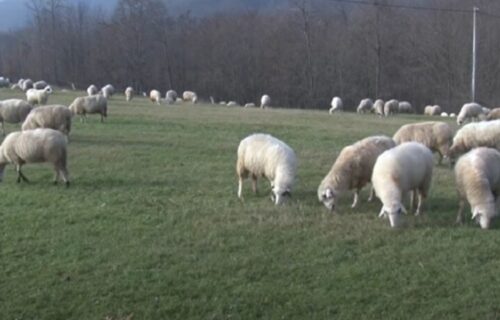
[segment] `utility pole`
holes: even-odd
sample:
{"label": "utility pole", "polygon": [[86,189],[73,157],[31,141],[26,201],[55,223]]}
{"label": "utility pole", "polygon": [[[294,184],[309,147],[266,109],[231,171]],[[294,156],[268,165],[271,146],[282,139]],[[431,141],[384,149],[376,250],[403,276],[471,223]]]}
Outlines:
{"label": "utility pole", "polygon": [[475,102],[475,88],[476,82],[475,84],[476,72],[476,58],[477,38],[476,34],[477,24],[477,15],[478,7],[474,7],[473,10],[473,38],[472,59],[472,75],[471,88],[472,102]]}

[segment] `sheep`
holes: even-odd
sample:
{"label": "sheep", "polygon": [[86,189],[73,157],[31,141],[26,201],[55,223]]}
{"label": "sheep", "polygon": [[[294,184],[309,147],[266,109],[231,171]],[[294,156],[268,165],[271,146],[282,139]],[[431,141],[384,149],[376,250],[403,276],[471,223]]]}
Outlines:
{"label": "sheep", "polygon": [[434,106],[429,105],[424,108],[424,115],[433,116],[437,116],[441,114],[441,107],[438,105],[432,105]]}
{"label": "sheep", "polygon": [[252,108],[256,107],[255,103],[246,103],[244,106],[244,108]]}
{"label": "sheep", "polygon": [[[370,181],[374,164],[378,156],[388,149],[395,147],[395,143],[391,138],[384,136],[372,136],[364,139],[342,149],[331,169],[319,185],[317,193],[319,199],[330,211],[334,211],[336,203],[336,199],[344,192],[348,190],[355,189],[354,198],[351,208],[355,208],[358,204],[359,194],[360,190]],[[373,188],[368,200],[370,202],[373,198]]]}
{"label": "sheep", "polygon": [[95,85],[91,84],[87,89],[87,92],[88,96],[94,95],[98,93],[98,89]]}
{"label": "sheep", "polygon": [[415,111],[413,107],[409,102],[405,101],[400,101],[398,105],[398,112],[401,113],[415,113]]}
{"label": "sheep", "polygon": [[438,163],[441,164],[443,157],[448,157],[453,138],[453,132],[450,126],[446,122],[432,121],[427,122],[415,123],[403,125],[394,135],[393,138],[397,145],[405,142],[414,141],[423,144],[433,152],[437,152],[439,155],[439,159]]}
{"label": "sheep", "polygon": [[469,202],[472,214],[472,219],[478,221],[482,229],[489,229],[491,220],[498,215],[498,207],[500,203],[500,152],[495,149],[480,147],[472,150],[460,158],[455,167],[455,177],[459,199],[459,207],[456,222],[461,224],[463,221],[463,212],[466,202]]}
{"label": "sheep", "polygon": [[261,109],[268,108],[271,106],[271,99],[269,95],[265,94],[261,97],[261,103],[260,107]]}
{"label": "sheep", "polygon": [[449,117],[448,113],[444,112],[443,112],[439,115],[442,117]]}
{"label": "sheep", "polygon": [[128,102],[132,100],[134,96],[134,89],[130,86],[126,88],[124,93],[126,98],[127,103]]}
{"label": "sheep", "polygon": [[225,101],[221,101],[220,100],[219,105],[227,105],[227,102]]}
{"label": "sheep", "polygon": [[20,78],[17,83],[20,88],[22,89],[23,85],[25,79],[21,78]]}
{"label": "sheep", "polygon": [[456,113],[451,113],[450,112],[449,117],[454,118],[456,117]]}
{"label": "sheep", "polygon": [[17,89],[21,90],[21,87],[16,83],[17,84],[13,84],[10,88],[12,90],[19,90]]}
{"label": "sheep", "polygon": [[0,146],[0,181],[3,180],[4,171],[7,164],[11,163],[15,165],[18,176],[16,181],[19,183],[23,180],[28,183],[29,181],[21,170],[22,166],[27,163],[35,163],[50,162],[54,167],[55,173],[54,184],[57,184],[59,178],[61,178],[68,188],[70,184],[67,166],[67,138],[61,133],[53,129],[41,128],[32,130],[12,132],[8,135]]}
{"label": "sheep", "polygon": [[296,172],[297,162],[295,153],[289,146],[280,140],[268,134],[256,133],[245,138],[240,142],[237,153],[236,171],[239,179],[238,188],[238,197],[242,199],[242,194],[243,180],[251,176],[252,180],[252,188],[255,194],[257,191],[257,178],[260,176],[266,177],[270,182],[272,189],[272,196],[273,202],[277,205],[283,203],[286,196],[290,195]]}
{"label": "sheep", "polygon": [[2,129],[3,136],[5,133],[4,122],[11,123],[19,123],[24,121],[32,109],[32,106],[26,101],[19,99],[11,99],[7,100],[0,101],[0,118]]}
{"label": "sheep", "polygon": [[67,135],[71,132],[71,120],[73,115],[69,108],[63,105],[47,105],[49,106],[44,106],[33,109],[28,115],[22,125],[22,131],[29,130],[40,128],[50,128],[56,130],[58,130]]}
{"label": "sheep", "polygon": [[240,105],[235,101],[229,101],[227,104],[227,106],[232,107],[239,107]]}
{"label": "sheep", "polygon": [[463,105],[457,117],[457,124],[460,125],[464,124],[467,120],[472,121],[478,121],[480,116],[484,114],[484,111],[482,106],[477,103],[473,102],[471,103],[467,103]]}
{"label": "sheep", "polygon": [[182,97],[183,101],[188,101],[194,103],[192,104],[196,104],[198,100],[197,94],[195,92],[191,91],[184,91]]}
{"label": "sheep", "polygon": [[10,85],[10,80],[9,78],[1,77],[0,78],[0,88],[8,88]]}
{"label": "sheep", "polygon": [[453,143],[449,151],[449,156],[452,162],[460,155],[474,148],[481,147],[488,147],[500,150],[500,120],[493,120],[484,122],[470,123],[465,125],[457,131],[453,139]]}
{"label": "sheep", "polygon": [[488,114],[486,118],[488,121],[500,119],[500,108],[493,108]]}
{"label": "sheep", "polygon": [[33,105],[37,104],[39,105],[43,105],[47,104],[48,99],[50,95],[53,92],[51,86],[47,86],[43,89],[31,89],[27,90],[26,95],[28,103],[32,104]]}
{"label": "sheep", "polygon": [[33,88],[33,81],[30,79],[27,79],[23,80],[21,87],[23,91],[26,91]]}
{"label": "sheep", "polygon": [[331,107],[329,110],[329,114],[333,114],[335,112],[344,110],[343,109],[343,104],[341,98],[337,97],[333,97],[331,101]]}
{"label": "sheep", "polygon": [[149,95],[150,101],[154,103],[159,104],[161,103],[161,95],[160,91],[156,90],[151,90]]}
{"label": "sheep", "polygon": [[377,99],[374,104],[374,106],[373,108],[375,112],[375,114],[381,117],[384,116],[384,104],[385,104],[383,100],[379,99]]}
{"label": "sheep", "polygon": [[392,228],[401,226],[401,213],[406,211],[402,203],[402,200],[408,192],[412,192],[410,211],[414,208],[417,193],[418,195],[418,204],[415,214],[417,216],[422,214],[423,210],[423,203],[427,196],[431,185],[433,166],[433,157],[431,151],[425,146],[417,142],[406,142],[386,151],[379,156],[373,168],[372,183],[376,194],[383,204],[379,217],[388,217]]}
{"label": "sheep", "polygon": [[42,80],[38,81],[33,84],[33,88],[35,89],[39,89],[40,90],[46,88],[48,86],[47,82],[46,82]]}
{"label": "sheep", "polygon": [[166,93],[165,98],[168,104],[172,104],[175,103],[178,97],[178,95],[176,91],[172,90],[168,90]]}
{"label": "sheep", "polygon": [[104,122],[104,118],[107,117],[107,99],[101,94],[91,96],[77,97],[69,107],[69,110],[74,114],[79,114],[81,117],[81,121],[83,122],[87,120],[86,114],[92,114],[99,113],[101,116],[101,122]]}
{"label": "sheep", "polygon": [[397,113],[399,108],[399,104],[398,100],[394,99],[385,102],[384,107],[384,114],[386,117]]}
{"label": "sheep", "polygon": [[108,84],[101,88],[101,91],[104,97],[107,99],[111,98],[115,91],[114,87],[110,84]]}
{"label": "sheep", "polygon": [[357,108],[357,112],[358,114],[365,113],[369,113],[373,111],[374,105],[372,100],[368,98],[366,98],[361,100]]}

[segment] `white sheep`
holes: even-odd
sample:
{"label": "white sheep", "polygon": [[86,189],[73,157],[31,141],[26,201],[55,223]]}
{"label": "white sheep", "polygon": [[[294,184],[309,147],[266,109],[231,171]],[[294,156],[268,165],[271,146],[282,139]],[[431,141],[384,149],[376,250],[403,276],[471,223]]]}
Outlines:
{"label": "white sheep", "polygon": [[373,108],[375,112],[375,114],[381,117],[384,116],[384,104],[385,104],[383,100],[379,99],[377,99],[374,104],[374,106]]}
{"label": "white sheep", "polygon": [[227,106],[232,107],[238,107],[240,106],[239,103],[238,103],[235,101],[229,101],[227,104]]}
{"label": "white sheep", "polygon": [[87,89],[87,93],[89,96],[94,95],[98,93],[98,89],[95,85],[91,84]]}
{"label": "white sheep", "polygon": [[432,105],[434,106],[429,105],[424,108],[424,115],[433,116],[437,116],[441,114],[441,107],[438,105]]}
{"label": "white sheep", "polygon": [[244,108],[252,108],[256,107],[255,103],[246,103],[244,106]]}
{"label": "white sheep", "polygon": [[433,152],[437,152],[439,155],[439,159],[438,163],[441,164],[443,157],[448,157],[450,148],[453,140],[453,131],[447,123],[436,121],[431,121],[427,122],[423,122],[403,125],[394,135],[393,138],[396,144],[400,144],[411,141],[418,142],[424,145]]}
{"label": "white sheep", "polygon": [[125,95],[126,101],[128,102],[132,100],[134,96],[135,91],[134,90],[133,88],[129,86],[129,87],[126,88],[124,93]]}
{"label": "white sheep", "polygon": [[11,123],[20,123],[24,121],[32,109],[32,106],[26,101],[19,99],[10,99],[6,100],[0,101],[0,119],[2,128],[2,132],[5,136],[4,122]]}
{"label": "white sheep", "polygon": [[33,84],[33,88],[35,89],[39,89],[40,90],[46,88],[48,85],[46,81],[41,80],[39,81],[38,81]]}
{"label": "white sheep", "polygon": [[343,105],[342,101],[340,97],[333,97],[330,104],[331,106],[331,108],[329,110],[329,114],[333,114],[335,112],[342,111],[343,109]]}
{"label": "white sheep", "polygon": [[271,99],[269,95],[265,94],[261,97],[261,103],[260,107],[261,109],[265,108],[269,108],[271,105]]}
{"label": "white sheep", "polygon": [[415,215],[420,215],[423,211],[423,203],[428,194],[431,183],[433,167],[433,157],[431,151],[423,145],[417,142],[407,142],[386,151],[379,156],[373,168],[372,181],[377,197],[381,200],[383,205],[379,215],[381,217],[389,217],[391,227],[397,227],[401,225],[401,214],[406,211],[402,203],[402,200],[408,192],[412,191],[411,209],[413,209],[416,196],[418,192],[418,206]]}
{"label": "white sheep", "polygon": [[398,112],[401,113],[415,113],[415,111],[413,107],[409,102],[405,101],[400,101],[398,104]]}
{"label": "white sheep", "polygon": [[10,85],[10,80],[9,78],[1,77],[0,78],[0,88],[8,88]]}
{"label": "white sheep", "polygon": [[486,118],[488,121],[500,119],[500,108],[493,108],[488,114]]}
{"label": "white sheep", "polygon": [[49,162],[54,166],[55,174],[54,182],[56,185],[60,177],[69,188],[69,176],[67,168],[67,139],[63,134],[55,130],[42,128],[32,130],[13,132],[6,137],[0,146],[0,181],[2,181],[6,164],[10,163],[15,164],[18,175],[17,180],[18,184],[22,180],[29,182],[25,175],[22,173],[21,168],[25,163],[36,163]]}
{"label": "white sheep", "polygon": [[198,100],[197,94],[195,92],[191,91],[184,91],[182,97],[183,101],[193,102],[191,103],[196,104]]}
{"label": "white sheep", "polygon": [[95,114],[97,113],[101,115],[101,122],[104,122],[104,118],[107,117],[107,100],[102,94],[81,97],[77,97],[69,107],[69,109],[73,114],[77,114],[81,116],[81,121],[83,122],[87,120],[86,114]]}
{"label": "white sheep", "polygon": [[101,92],[106,99],[108,99],[112,97],[115,91],[114,87],[110,84],[108,84],[101,88]]}
{"label": "white sheep", "polygon": [[30,79],[24,79],[21,85],[22,90],[25,91],[26,91],[33,88],[33,81]]}
{"label": "white sheep", "polygon": [[442,117],[449,117],[448,113],[447,112],[443,112],[439,115]]}
{"label": "white sheep", "polygon": [[280,204],[284,201],[284,197],[290,194],[295,178],[297,163],[296,156],[293,150],[286,144],[280,140],[270,135],[257,133],[247,137],[240,142],[237,153],[236,171],[239,179],[238,190],[238,197],[242,199],[243,180],[251,176],[253,192],[257,193],[257,178],[262,176],[267,178],[270,181],[272,189],[272,197],[275,204]]}
{"label": "white sheep", "polygon": [[170,104],[174,104],[176,101],[178,97],[178,95],[176,91],[172,90],[168,90],[166,93],[165,98],[167,103]]}
{"label": "white sheep", "polygon": [[467,121],[478,121],[480,120],[480,116],[484,114],[484,110],[482,106],[477,103],[473,102],[471,103],[467,103],[463,105],[457,117],[457,124],[460,125],[464,124]]}
{"label": "white sheep", "polygon": [[460,158],[455,167],[455,176],[459,198],[459,208],[457,216],[457,223],[463,223],[463,211],[467,200],[470,204],[472,215],[472,219],[478,221],[482,229],[488,229],[490,226],[491,219],[497,216],[500,203],[500,152],[495,149],[481,147],[472,150]]}
{"label": "white sheep", "polygon": [[500,120],[491,120],[493,121],[475,122],[467,124],[458,130],[453,139],[453,143],[450,149],[449,154],[450,159],[454,160],[460,155],[474,148],[481,147],[488,147],[500,150]]}
{"label": "white sheep", "polygon": [[[380,154],[389,149],[394,147],[395,143],[391,138],[384,136],[373,136],[361,140],[347,147],[343,148],[329,172],[319,185],[317,193],[319,199],[327,208],[333,212],[335,208],[336,202],[340,195],[348,190],[355,189],[354,198],[351,208],[354,208],[358,205],[359,193],[364,186],[370,182],[374,165],[376,160]],[[373,189],[368,200],[370,202],[373,198]]]}
{"label": "white sheep", "polygon": [[450,112],[449,117],[454,118],[456,117],[456,113],[451,113]]}
{"label": "white sheep", "polygon": [[220,100],[219,105],[227,105],[227,102],[225,101],[221,101]]}
{"label": "white sheep", "polygon": [[384,116],[387,116],[385,117],[398,113],[399,108],[399,104],[398,100],[394,99],[392,99],[384,103]]}
{"label": "white sheep", "polygon": [[52,93],[52,87],[48,86],[43,89],[35,89],[33,88],[26,91],[26,95],[27,99],[28,102],[33,105],[37,104],[40,105],[46,105],[49,97]]}
{"label": "white sheep", "polygon": [[154,103],[159,104],[161,103],[161,95],[160,91],[156,90],[151,90],[149,95],[150,101]]}
{"label": "white sheep", "polygon": [[371,99],[367,98],[361,100],[357,108],[357,112],[358,114],[365,113],[369,113],[373,111],[374,107],[373,101]]}
{"label": "white sheep", "polygon": [[49,105],[35,108],[29,113],[26,119],[22,125],[22,131],[29,130],[40,128],[50,128],[56,130],[58,130],[67,135],[71,132],[71,121],[73,115],[69,108],[63,105]]}

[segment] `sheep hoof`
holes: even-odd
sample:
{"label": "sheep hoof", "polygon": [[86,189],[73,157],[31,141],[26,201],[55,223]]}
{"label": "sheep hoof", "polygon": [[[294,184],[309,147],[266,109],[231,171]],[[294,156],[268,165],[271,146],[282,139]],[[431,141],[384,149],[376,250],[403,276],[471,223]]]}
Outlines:
{"label": "sheep hoof", "polygon": [[67,189],[68,188],[70,187],[70,183],[68,180],[65,184]]}

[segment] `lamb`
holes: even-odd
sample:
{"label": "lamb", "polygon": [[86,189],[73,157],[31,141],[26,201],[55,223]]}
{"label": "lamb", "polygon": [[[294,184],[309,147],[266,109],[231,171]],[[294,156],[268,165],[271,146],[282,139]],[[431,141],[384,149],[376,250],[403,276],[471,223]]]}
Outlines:
{"label": "lamb", "polygon": [[236,171],[239,179],[238,192],[238,197],[242,199],[243,180],[251,176],[252,180],[252,188],[255,194],[257,191],[257,178],[261,176],[265,177],[270,181],[272,189],[272,196],[273,202],[277,205],[283,203],[286,196],[290,195],[296,172],[297,162],[295,153],[289,146],[280,140],[268,134],[256,133],[247,137],[240,142],[237,153]]}
{"label": "lamb", "polygon": [[170,104],[174,104],[176,101],[178,97],[177,92],[173,90],[168,90],[166,93],[165,98],[167,103]]}
{"label": "lamb", "polygon": [[[372,136],[364,139],[342,149],[330,171],[319,185],[317,193],[319,199],[332,213],[335,209],[336,201],[340,195],[348,190],[355,189],[354,198],[351,208],[355,208],[358,204],[359,194],[360,190],[370,181],[374,165],[376,160],[380,154],[389,149],[395,147],[395,143],[391,138],[384,136]],[[373,188],[368,201],[373,200]]]}
{"label": "lamb", "polygon": [[500,119],[500,108],[494,108],[489,112],[487,117],[486,118],[488,121]]}
{"label": "lamb", "polygon": [[161,103],[161,95],[160,91],[156,90],[151,90],[149,95],[150,101],[154,103],[159,104]]}
{"label": "lamb", "polygon": [[26,91],[33,88],[33,81],[30,79],[27,79],[23,80],[21,87],[23,91]]}
{"label": "lamb", "polygon": [[59,178],[63,178],[62,179],[68,188],[70,183],[67,167],[67,139],[63,134],[55,130],[43,128],[39,128],[33,130],[21,131],[10,133],[5,139],[0,147],[0,181],[2,181],[6,165],[10,163],[15,164],[18,175],[17,180],[18,184],[22,180],[29,182],[25,175],[22,173],[21,168],[25,163],[33,163],[50,162],[54,167],[55,173],[54,184],[57,184]]}
{"label": "lamb", "polygon": [[111,98],[115,91],[114,87],[110,84],[108,84],[102,88],[101,87],[101,91],[104,97],[107,99]]}
{"label": "lamb", "polygon": [[450,126],[446,122],[432,121],[427,122],[415,123],[404,125],[397,131],[393,137],[394,140],[398,145],[405,142],[415,141],[424,145],[433,152],[437,152],[439,155],[439,159],[438,163],[441,164],[443,157],[448,157],[449,151],[453,138],[453,132]]}
{"label": "lamb", "polygon": [[87,93],[89,96],[94,95],[98,93],[98,89],[95,85],[91,84],[87,89]]}
{"label": "lamb", "polygon": [[365,113],[369,113],[373,111],[374,105],[372,100],[368,98],[361,100],[360,103],[357,108],[357,112],[358,114]]}
{"label": "lamb", "polygon": [[398,105],[398,112],[401,113],[415,113],[415,111],[413,107],[409,102],[405,101],[400,101]]}
{"label": "lamb", "polygon": [[51,86],[47,86],[43,89],[30,89],[26,92],[27,102],[33,105],[37,104],[40,105],[46,105],[49,97],[52,93],[53,92]]}
{"label": "lamb", "polygon": [[227,106],[232,107],[239,107],[240,105],[235,101],[229,101],[227,104]]}
{"label": "lamb", "polygon": [[265,94],[261,97],[261,103],[260,107],[261,109],[270,107],[271,105],[271,99],[269,95]]}
{"label": "lamb", "polygon": [[26,101],[19,99],[11,99],[7,100],[0,101],[0,118],[2,129],[3,136],[5,133],[4,122],[11,123],[19,123],[24,121],[32,109],[32,106]]}
{"label": "lamb", "polygon": [[184,91],[182,97],[183,101],[188,101],[194,103],[192,104],[196,104],[198,100],[197,94],[195,92],[191,91]]}
{"label": "lamb", "polygon": [[484,122],[470,123],[465,125],[457,131],[453,139],[453,143],[449,151],[449,156],[452,162],[460,155],[474,148],[481,147],[488,147],[500,150],[500,120],[493,120]]}
{"label": "lamb", "polygon": [[39,81],[38,81],[33,84],[33,88],[36,89],[40,90],[46,88],[48,86],[47,82],[46,82],[42,80],[41,80]]}
{"label": "lamb", "polygon": [[128,102],[132,100],[134,96],[134,90],[131,86],[127,87],[124,93],[126,98],[127,103]]}
{"label": "lamb", "polygon": [[101,116],[101,122],[104,122],[104,118],[107,117],[107,100],[102,94],[81,97],[77,97],[69,107],[69,109],[73,114],[77,114],[81,116],[81,121],[83,122],[87,120],[86,114],[92,114],[99,113]]}
{"label": "lamb", "polygon": [[473,102],[471,103],[467,103],[463,105],[457,117],[457,124],[460,125],[464,124],[467,121],[478,121],[480,116],[484,114],[484,111],[482,106],[477,103]]}
{"label": "lamb", "polygon": [[244,106],[244,108],[252,108],[256,107],[255,103],[246,103]]}
{"label": "lamb", "polygon": [[379,99],[377,99],[374,104],[374,108],[375,114],[381,117],[384,116],[384,104],[385,104],[383,100]]}
{"label": "lamb", "polygon": [[384,114],[386,117],[397,113],[399,108],[399,104],[398,100],[393,99],[388,101],[384,104]]}
{"label": "lamb", "polygon": [[330,106],[331,104],[331,108],[329,110],[329,114],[333,114],[335,112],[344,110],[343,109],[343,104],[341,98],[337,97],[333,97]]}
{"label": "lamb", "polygon": [[73,115],[69,108],[63,105],[49,105],[36,108],[31,111],[22,125],[22,131],[29,130],[40,128],[50,128],[56,130],[58,130],[67,135],[71,132],[71,120]]}
{"label": "lamb", "polygon": [[457,223],[463,223],[463,211],[467,200],[470,204],[472,215],[472,219],[478,221],[482,229],[489,229],[491,220],[498,215],[498,210],[500,203],[500,152],[494,149],[481,147],[475,149],[460,157],[455,167],[455,176],[459,198],[459,208],[457,216]]}
{"label": "lamb", "polygon": [[424,115],[433,116],[437,116],[441,114],[441,108],[439,105],[435,105],[431,106],[429,105],[424,108]]}
{"label": "lamb", "polygon": [[389,217],[391,227],[397,227],[401,226],[401,213],[406,211],[402,203],[403,196],[412,190],[411,210],[413,210],[417,192],[418,194],[418,206],[415,215],[420,215],[423,211],[423,203],[428,194],[431,183],[433,167],[433,157],[431,151],[423,145],[417,142],[406,142],[386,151],[379,156],[373,168],[372,181],[377,197],[379,197],[383,205],[379,217]]}

